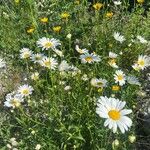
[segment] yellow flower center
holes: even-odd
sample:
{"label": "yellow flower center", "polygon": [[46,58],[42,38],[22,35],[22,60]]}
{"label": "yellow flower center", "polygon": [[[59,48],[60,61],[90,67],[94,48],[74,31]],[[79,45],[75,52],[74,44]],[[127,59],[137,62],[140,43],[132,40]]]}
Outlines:
{"label": "yellow flower center", "polygon": [[41,56],[37,56],[36,55],[35,60],[41,60]]}
{"label": "yellow flower center", "polygon": [[46,67],[50,67],[51,63],[50,61],[45,61],[44,63]]}
{"label": "yellow flower center", "polygon": [[115,121],[120,119],[121,115],[119,111],[117,110],[110,110],[108,113],[109,117],[114,120],[115,120]]}
{"label": "yellow flower center", "polygon": [[44,46],[47,48],[49,48],[53,46],[54,45],[50,42],[47,42]]}
{"label": "yellow flower center", "polygon": [[97,85],[99,86],[103,86],[103,83],[102,82],[98,82]]}
{"label": "yellow flower center", "polygon": [[29,90],[27,89],[25,89],[21,92],[25,95],[29,94]]}
{"label": "yellow flower center", "polygon": [[12,105],[16,107],[19,107],[20,106],[20,102],[16,99],[13,99],[11,102]]}
{"label": "yellow flower center", "polygon": [[108,63],[111,65],[116,64],[116,59],[111,59],[111,61],[110,59]]}
{"label": "yellow flower center", "polygon": [[88,62],[90,62],[94,59],[91,57],[86,57],[85,60]]}
{"label": "yellow flower center", "polygon": [[29,58],[30,56],[30,54],[28,53],[24,53],[24,58]]}
{"label": "yellow flower center", "polygon": [[118,80],[123,80],[123,75],[118,75]]}
{"label": "yellow flower center", "polygon": [[142,60],[138,61],[138,63],[139,65],[144,66],[145,64],[144,60]]}

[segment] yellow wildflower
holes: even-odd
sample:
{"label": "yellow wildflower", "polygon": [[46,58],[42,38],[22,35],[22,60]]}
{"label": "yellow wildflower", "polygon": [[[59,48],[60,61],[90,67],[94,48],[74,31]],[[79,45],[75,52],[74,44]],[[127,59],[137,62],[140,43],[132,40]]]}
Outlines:
{"label": "yellow wildflower", "polygon": [[120,90],[120,86],[116,85],[113,85],[112,88],[113,91],[119,91]]}
{"label": "yellow wildflower", "polygon": [[112,18],[113,14],[113,12],[107,12],[106,15],[106,17],[111,18]]}
{"label": "yellow wildflower", "polygon": [[43,23],[48,23],[48,18],[46,17],[44,17],[39,20]]}
{"label": "yellow wildflower", "polygon": [[61,28],[61,26],[55,26],[54,28],[53,26],[53,31],[56,32],[60,32]]}
{"label": "yellow wildflower", "polygon": [[67,18],[71,15],[69,13],[65,12],[61,14],[61,18],[64,19],[69,19]]}
{"label": "yellow wildflower", "polygon": [[34,32],[35,28],[34,30],[34,27],[31,27],[27,29],[27,33],[31,33]]}
{"label": "yellow wildflower", "polygon": [[103,6],[103,4],[101,3],[97,3],[93,5],[93,8],[96,10],[100,10]]}

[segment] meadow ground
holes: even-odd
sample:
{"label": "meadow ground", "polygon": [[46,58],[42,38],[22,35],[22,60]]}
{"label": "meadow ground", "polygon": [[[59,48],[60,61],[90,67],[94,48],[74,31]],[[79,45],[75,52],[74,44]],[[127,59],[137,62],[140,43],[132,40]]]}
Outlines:
{"label": "meadow ground", "polygon": [[[144,100],[144,97],[148,97],[146,88],[150,80],[150,76],[148,68],[150,65],[150,11],[145,16],[144,4],[145,0],[138,0],[132,12],[128,11],[129,6],[127,1],[113,1],[109,4],[96,1],[92,4],[85,0],[7,0],[9,1],[2,0],[0,3],[1,22],[0,20],[0,35],[1,39],[0,46],[0,142],[0,150],[41,150],[126,150],[135,150],[140,148],[136,145],[140,144],[141,136],[147,136],[147,141],[142,141],[142,145],[147,145],[142,149],[145,150],[149,148],[148,138],[150,132],[149,127],[143,133],[139,116],[150,112],[148,105],[148,98]],[[143,121],[142,124],[150,125]]]}

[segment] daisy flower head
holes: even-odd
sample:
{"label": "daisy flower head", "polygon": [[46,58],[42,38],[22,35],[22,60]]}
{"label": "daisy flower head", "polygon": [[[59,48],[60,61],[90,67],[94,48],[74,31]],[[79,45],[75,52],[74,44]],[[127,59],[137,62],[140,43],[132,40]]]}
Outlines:
{"label": "daisy flower head", "polygon": [[123,71],[119,70],[117,70],[114,75],[115,83],[119,83],[120,86],[123,86],[125,83],[126,78],[125,77],[125,73],[124,75]]}
{"label": "daisy flower head", "polygon": [[2,68],[6,67],[6,62],[4,60],[0,58],[0,68]]}
{"label": "daisy flower head", "polygon": [[51,48],[51,49],[55,49],[57,46],[61,45],[60,41],[56,39],[52,38],[50,39],[45,37],[41,37],[43,38],[40,38],[37,42],[38,47],[41,47],[43,51],[45,48],[47,50]]}
{"label": "daisy flower head", "polygon": [[58,64],[56,59],[55,59],[51,57],[49,58],[45,56],[45,58],[44,56],[42,60],[41,61],[41,66],[42,66],[49,69],[55,70]]}
{"label": "daisy flower head", "polygon": [[18,93],[25,97],[31,95],[33,91],[33,87],[27,84],[25,84],[21,86],[18,88]]}
{"label": "daisy flower head", "polygon": [[132,120],[129,117],[125,116],[129,114],[133,111],[129,109],[123,109],[126,104],[127,103],[119,100],[120,99],[111,98],[111,97],[109,98],[105,96],[106,97],[101,96],[98,100],[97,104],[96,113],[101,117],[106,119],[106,121],[104,123],[105,128],[107,125],[108,127],[108,128],[113,130],[114,133],[116,133],[118,127],[122,133],[125,133],[125,131],[128,131],[132,124]]}
{"label": "daisy flower head", "polygon": [[70,68],[69,63],[68,65],[67,61],[63,60],[58,67],[58,69],[60,72],[64,71],[68,71]]}
{"label": "daisy flower head", "polygon": [[143,70],[149,66],[150,66],[150,57],[149,57],[146,55],[139,55],[137,63],[140,69]]}
{"label": "daisy flower head", "polygon": [[30,58],[31,54],[32,56],[32,51],[28,48],[24,48],[20,50],[20,57],[21,59],[25,59]]}
{"label": "daisy flower head", "polygon": [[141,84],[138,79],[139,78],[137,78],[134,76],[127,76],[127,78],[126,78],[128,83],[134,85],[139,85],[140,87]]}
{"label": "daisy flower head", "polygon": [[115,59],[110,59],[108,62],[109,65],[114,68],[118,68],[118,65],[116,63],[117,60]]}
{"label": "daisy flower head", "polygon": [[118,55],[115,53],[110,51],[109,54],[109,58],[115,59],[115,57],[116,59]]}
{"label": "daisy flower head", "polygon": [[137,38],[140,42],[140,43],[144,44],[148,43],[147,39],[146,41],[144,37],[138,35]]}
{"label": "daisy flower head", "polygon": [[93,53],[89,54],[90,53],[84,53],[86,54],[82,54],[80,57],[82,63],[91,63],[89,64],[96,62],[100,62],[101,60],[100,56],[97,55]]}
{"label": "daisy flower head", "polygon": [[105,79],[99,78],[101,79],[93,78],[91,80],[91,85],[94,87],[100,88],[101,86],[101,88],[106,87],[107,84],[107,80]]}
{"label": "daisy flower head", "polygon": [[64,57],[63,52],[62,51],[57,49],[53,49],[53,50],[58,56],[63,57]]}
{"label": "daisy flower head", "polygon": [[79,46],[77,44],[75,48],[78,53],[83,54],[88,53],[88,50],[87,49],[83,49],[79,48]]}
{"label": "daisy flower head", "polygon": [[4,102],[4,106],[9,107],[15,108],[19,107],[24,100],[22,95],[21,94],[17,94],[14,92],[7,94],[6,97],[6,101]]}
{"label": "daisy flower head", "polygon": [[116,0],[112,2],[117,6],[122,4],[122,2],[118,0]]}
{"label": "daisy flower head", "polygon": [[114,32],[113,36],[115,40],[121,42],[119,43],[123,43],[123,41],[125,41],[124,35],[123,37],[120,33],[116,32]]}
{"label": "daisy flower head", "polygon": [[32,54],[30,58],[31,58],[31,60],[35,63],[40,63],[40,62],[44,56],[44,55],[40,53],[35,53],[37,54]]}
{"label": "daisy flower head", "polygon": [[137,71],[140,71],[140,68],[138,64],[136,62],[133,66],[132,64],[132,68]]}

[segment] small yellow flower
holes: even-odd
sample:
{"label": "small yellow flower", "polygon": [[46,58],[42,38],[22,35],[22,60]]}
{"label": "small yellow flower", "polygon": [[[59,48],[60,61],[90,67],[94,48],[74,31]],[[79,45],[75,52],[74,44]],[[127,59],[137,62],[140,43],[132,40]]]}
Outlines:
{"label": "small yellow flower", "polygon": [[144,0],[138,0],[136,1],[140,4],[143,4],[144,2]]}
{"label": "small yellow flower", "polygon": [[14,1],[17,5],[20,1],[21,0],[14,0]]}
{"label": "small yellow flower", "polygon": [[75,0],[75,4],[79,5],[80,4],[80,0]]}
{"label": "small yellow flower", "polygon": [[69,13],[65,12],[61,14],[61,18],[64,19],[69,19],[67,18],[71,15]]}
{"label": "small yellow flower", "polygon": [[53,26],[53,31],[56,32],[60,32],[61,28],[61,26],[55,26],[54,28]]}
{"label": "small yellow flower", "polygon": [[101,3],[97,3],[93,5],[93,8],[96,10],[100,10],[103,6],[103,4]]}
{"label": "small yellow flower", "polygon": [[39,20],[43,23],[48,23],[48,18],[46,17],[44,17]]}
{"label": "small yellow flower", "polygon": [[27,33],[31,33],[34,32],[35,29],[32,27],[28,29],[27,28]]}
{"label": "small yellow flower", "polygon": [[120,86],[116,85],[113,85],[112,88],[113,91],[119,91],[120,90]]}
{"label": "small yellow flower", "polygon": [[107,12],[106,15],[107,18],[112,18],[113,14],[113,12]]}

